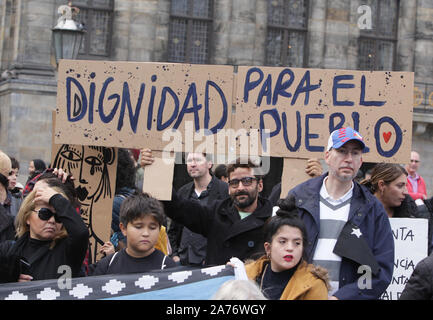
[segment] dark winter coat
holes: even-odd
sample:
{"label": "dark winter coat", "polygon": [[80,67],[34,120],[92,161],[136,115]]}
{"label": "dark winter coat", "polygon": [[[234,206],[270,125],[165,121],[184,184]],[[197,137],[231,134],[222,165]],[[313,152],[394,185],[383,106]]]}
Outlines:
{"label": "dark winter coat", "polygon": [[399,299],[402,300],[433,300],[433,255],[430,255],[419,262],[416,266],[403,291]]}
{"label": "dark winter coat", "polygon": [[[54,279],[63,275],[65,271],[59,271],[59,266],[65,265],[70,267],[72,277],[79,277],[81,268],[86,252],[88,244],[88,230],[82,219],[68,200],[58,194],[50,198],[49,204],[53,206],[59,219],[63,224],[69,236],[57,241],[54,247],[50,247],[51,242],[44,242],[31,239],[28,231],[16,241],[8,241],[0,244],[0,265],[2,269],[0,272],[4,277],[7,273],[15,278],[20,273],[28,274],[32,276],[34,280]],[[10,266],[16,269],[17,265],[17,259],[23,258],[23,252],[27,251],[29,245],[37,244],[39,242],[37,250],[29,257],[25,257],[29,265],[26,271],[18,270],[3,270],[7,261],[10,261]],[[18,280],[10,278],[8,279],[3,278],[1,281],[6,282],[13,282]],[[17,266],[23,267],[22,264]]]}
{"label": "dark winter coat", "polygon": [[[389,219],[382,205],[368,189],[354,182],[353,194],[351,200],[348,219],[338,239],[333,252],[342,257],[339,279],[339,288],[333,295],[340,299],[378,299],[388,286],[391,281],[394,267],[394,241]],[[310,260],[313,256],[317,245],[320,228],[320,213],[319,196],[321,187],[327,174],[310,179],[292,189],[289,193],[295,196],[296,205],[299,209],[299,213],[306,226],[308,238],[307,253]],[[358,288],[358,279],[362,274],[358,273],[358,268],[362,265],[368,265],[372,270],[372,287],[363,289]],[[359,229],[361,233],[360,237],[353,234],[352,229]]]}
{"label": "dark winter coat", "polygon": [[[168,234],[173,252],[171,256],[179,256],[182,264],[187,265],[187,264],[200,265],[205,260],[206,254],[207,240],[201,235],[193,232],[176,221],[172,221],[169,229]],[[222,200],[228,198],[228,184],[213,176],[211,181],[208,186],[207,190],[203,191],[198,200],[205,205],[209,205],[218,200]],[[178,191],[178,195],[182,198],[187,199],[191,199],[194,191],[194,182],[192,181],[181,187]],[[203,195],[206,191],[207,195]]]}
{"label": "dark winter coat", "polygon": [[0,243],[1,243],[7,240],[13,240],[15,237],[15,230],[13,217],[8,214],[6,209],[1,205],[0,206]]}
{"label": "dark winter coat", "polygon": [[179,198],[175,190],[173,190],[171,202],[164,201],[166,215],[175,221],[182,224],[194,232],[201,234],[206,237],[208,242],[207,246],[206,265],[217,265],[226,264],[233,257],[237,257],[242,260],[249,258],[263,252],[264,239],[263,228],[265,222],[272,214],[272,207],[269,200],[258,197],[258,206],[254,212],[249,216],[241,220],[238,210],[235,207],[231,198],[217,201],[208,206],[202,206],[198,201]]}

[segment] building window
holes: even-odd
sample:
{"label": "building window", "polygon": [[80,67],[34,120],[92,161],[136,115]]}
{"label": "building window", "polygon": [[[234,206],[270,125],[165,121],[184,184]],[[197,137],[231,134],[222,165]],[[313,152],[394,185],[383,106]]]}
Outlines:
{"label": "building window", "polygon": [[367,0],[365,4],[371,8],[372,22],[371,29],[364,29],[360,30],[360,35],[358,43],[358,69],[363,70],[395,70],[398,25],[399,7],[399,0]]}
{"label": "building window", "polygon": [[17,50],[15,42],[17,29],[17,1],[10,0],[6,0],[5,5],[5,15],[3,25],[3,49],[1,53],[1,69],[4,70],[9,68],[14,59]]}
{"label": "building window", "polygon": [[267,5],[268,11],[267,33],[266,50],[266,65],[275,66],[306,67],[307,45],[308,15],[309,10],[308,5],[308,0],[269,0]]}
{"label": "building window", "polygon": [[212,28],[213,4],[213,0],[172,0],[171,5],[170,26],[168,51],[168,60],[172,62],[184,62],[202,64],[208,64],[210,60],[211,34]]}
{"label": "building window", "polygon": [[78,7],[80,11],[75,19],[84,25],[85,30],[87,31],[81,45],[79,56],[80,59],[103,59],[109,57],[111,54],[111,40],[113,23],[114,9],[114,0],[73,0],[73,6]]}

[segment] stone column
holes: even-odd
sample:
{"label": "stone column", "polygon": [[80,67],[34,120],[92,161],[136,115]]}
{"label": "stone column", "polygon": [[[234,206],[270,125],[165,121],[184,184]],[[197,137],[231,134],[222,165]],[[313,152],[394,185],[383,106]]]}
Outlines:
{"label": "stone column", "polygon": [[416,6],[416,1],[403,1],[400,2],[398,28],[397,60],[397,66],[398,70],[405,71],[413,71],[414,53],[417,9]]}
{"label": "stone column", "polygon": [[326,35],[324,55],[324,63],[323,67],[331,69],[347,69],[347,61],[349,38],[350,8],[350,1],[344,0],[327,0],[326,25]]}
{"label": "stone column", "polygon": [[255,28],[254,47],[252,65],[264,65],[265,61],[265,54],[267,43],[266,44],[267,22],[267,0],[256,0]]}
{"label": "stone column", "polygon": [[170,0],[158,0],[158,6],[156,14],[157,18],[155,32],[154,51],[154,55],[153,57],[154,61],[164,62],[167,61],[168,48],[169,30],[170,5]]}
{"label": "stone column", "polygon": [[228,58],[227,63],[233,65],[251,65],[253,62],[253,57],[255,38],[256,20],[256,1],[248,0],[237,0],[233,2],[231,14],[231,20],[229,30],[229,39]]}
{"label": "stone column", "polygon": [[[55,77],[55,69],[52,64],[51,43],[52,29],[57,19],[57,8],[59,4],[57,0],[37,0],[31,1],[15,0],[15,23],[13,27],[13,39],[10,44],[2,47],[2,57],[8,57],[2,63],[1,68],[4,75],[0,82],[0,123],[1,127],[0,138],[0,149],[19,160],[21,167],[20,173],[25,179],[29,161],[35,158],[42,158],[46,163],[50,162],[51,146],[52,112],[56,107],[56,99],[57,83]],[[3,16],[3,21],[7,20]]]}
{"label": "stone column", "polygon": [[228,51],[230,44],[230,20],[232,5],[232,0],[215,0],[214,3],[213,33],[213,51],[211,55],[211,59],[213,64],[228,64]]}
{"label": "stone column", "polygon": [[323,68],[324,48],[325,39],[326,19],[326,1],[322,0],[312,0],[310,7],[310,16],[308,24],[308,48],[309,52],[308,57],[308,62],[307,66],[311,68]]}
{"label": "stone column", "polygon": [[113,22],[112,51],[113,56],[113,60],[122,61],[129,61],[129,40],[130,34],[131,8],[131,1],[115,1],[114,14],[115,17]]}
{"label": "stone column", "polygon": [[417,2],[416,29],[415,52],[414,51],[415,60],[414,65],[415,77],[415,81],[427,83],[432,83],[433,65],[433,27],[432,23],[433,17],[433,2],[430,0],[418,0]]}

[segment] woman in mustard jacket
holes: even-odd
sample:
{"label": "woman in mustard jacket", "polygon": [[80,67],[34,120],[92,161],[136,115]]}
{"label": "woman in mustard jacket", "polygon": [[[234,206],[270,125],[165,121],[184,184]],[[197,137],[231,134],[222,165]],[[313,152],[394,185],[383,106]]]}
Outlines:
{"label": "woman in mustard jacket", "polygon": [[305,227],[302,220],[298,218],[294,198],[288,198],[279,201],[278,205],[280,208],[275,215],[266,222],[264,229],[265,241],[264,245],[266,254],[257,260],[251,263],[247,263],[245,267],[248,278],[257,282],[261,290],[266,297],[270,299],[293,300],[324,300],[328,299],[328,274],[326,269],[307,263],[305,247],[307,237]]}

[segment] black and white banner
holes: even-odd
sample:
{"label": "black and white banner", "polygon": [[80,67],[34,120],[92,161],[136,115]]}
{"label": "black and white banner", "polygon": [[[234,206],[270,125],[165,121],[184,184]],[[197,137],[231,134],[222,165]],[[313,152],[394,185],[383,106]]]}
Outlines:
{"label": "black and white banner", "polygon": [[224,282],[235,278],[235,272],[234,267],[223,265],[199,269],[186,269],[182,267],[167,269],[162,271],[137,274],[106,275],[68,279],[59,279],[35,281],[19,283],[0,284],[0,300],[55,300],[94,299],[161,300],[202,300],[211,299],[213,295]]}

